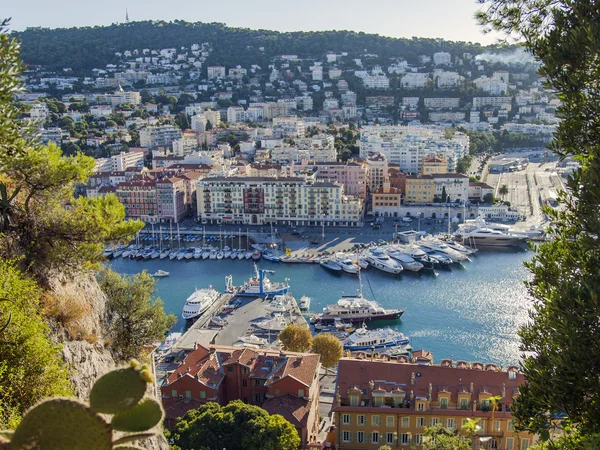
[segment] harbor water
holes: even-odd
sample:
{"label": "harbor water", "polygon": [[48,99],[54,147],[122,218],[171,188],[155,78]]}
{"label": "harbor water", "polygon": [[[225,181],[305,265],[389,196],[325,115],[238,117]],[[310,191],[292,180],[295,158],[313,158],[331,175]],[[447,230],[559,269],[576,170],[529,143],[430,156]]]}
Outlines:
{"label": "harbor water", "polygon": [[[455,359],[496,363],[504,366],[519,362],[518,328],[528,320],[528,310],[531,304],[524,282],[530,275],[522,263],[532,258],[532,252],[524,249],[509,249],[502,251],[481,251],[468,262],[461,265],[454,264],[451,270],[440,270],[437,275],[426,273],[390,275],[373,268],[363,271],[363,293],[366,298],[377,300],[384,308],[400,308],[406,310],[401,320],[377,325],[389,325],[400,330],[411,339],[412,349],[425,349],[433,352],[435,361],[451,356]],[[180,314],[187,297],[196,289],[211,286],[222,292],[225,287],[225,277],[232,274],[234,285],[241,285],[253,275],[253,263],[248,260],[153,260],[139,261],[119,258],[111,261],[112,268],[121,274],[132,274],[145,270],[152,274],[160,269],[170,272],[170,276],[157,281],[157,295],[164,301],[166,311],[177,315],[180,319],[174,331],[178,331],[185,326]],[[311,312],[320,312],[327,304],[336,302],[341,295],[352,295],[358,292],[359,284],[357,276],[344,273],[332,274],[316,264],[282,264],[262,260],[258,263],[261,268],[276,270],[270,277],[273,281],[284,281],[287,277],[291,286],[291,294],[297,299],[304,295],[311,297]]]}

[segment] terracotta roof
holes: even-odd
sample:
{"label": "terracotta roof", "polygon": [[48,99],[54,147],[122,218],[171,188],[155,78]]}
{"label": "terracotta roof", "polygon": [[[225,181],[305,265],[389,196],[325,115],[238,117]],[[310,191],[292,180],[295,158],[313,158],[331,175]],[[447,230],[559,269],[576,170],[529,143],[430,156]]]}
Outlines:
{"label": "terracotta roof", "polygon": [[179,399],[177,398],[162,398],[162,404],[165,411],[165,419],[176,419],[182,417],[190,410],[194,409],[198,409],[203,403],[199,401],[192,398]]}
{"label": "terracotta roof", "polygon": [[116,188],[111,186],[103,186],[98,189],[98,193],[100,194],[107,193],[112,193],[116,192]]}
{"label": "terracotta roof", "polygon": [[[453,366],[410,364],[393,361],[370,360],[349,358],[342,358],[339,363],[337,387],[342,398],[346,397],[349,389],[356,386],[364,392],[370,392],[370,383],[374,383],[374,388],[380,387],[388,392],[400,386],[406,391],[412,391],[415,396],[428,396],[430,383],[434,399],[438,391],[446,390],[451,393],[451,401],[456,401],[458,392],[466,387],[470,392],[473,383],[473,393],[487,392],[493,395],[502,395],[502,390],[505,389],[505,402],[511,402],[513,397],[517,392],[518,386],[526,382],[523,374],[517,374],[512,380],[507,371],[500,371],[497,366],[484,370],[485,366],[481,363],[481,370],[473,369],[466,363],[461,367]],[[516,368],[508,368],[516,371]]]}
{"label": "terracotta roof", "polygon": [[470,182],[469,185],[470,186],[478,187],[486,189],[493,189],[492,187],[487,184],[483,182]]}
{"label": "terracotta roof", "polygon": [[432,174],[431,176],[434,178],[464,178],[468,179],[469,178],[465,175],[458,173],[445,173],[443,174]]}
{"label": "terracotta roof", "polygon": [[389,192],[384,192],[383,188],[380,188],[372,192],[373,195],[379,194],[392,195],[401,195],[401,191],[398,188],[392,187],[391,186]]}
{"label": "terracotta roof", "polygon": [[302,428],[306,427],[311,408],[311,402],[289,394],[285,394],[277,397],[268,399],[263,403],[262,408],[266,410],[269,414],[279,414],[281,415],[294,426]]}
{"label": "terracotta roof", "polygon": [[273,384],[283,378],[290,376],[294,378],[309,388],[311,386],[316,372],[319,366],[320,356],[315,354],[307,354],[309,355],[286,357],[283,362],[272,375],[266,384]]}

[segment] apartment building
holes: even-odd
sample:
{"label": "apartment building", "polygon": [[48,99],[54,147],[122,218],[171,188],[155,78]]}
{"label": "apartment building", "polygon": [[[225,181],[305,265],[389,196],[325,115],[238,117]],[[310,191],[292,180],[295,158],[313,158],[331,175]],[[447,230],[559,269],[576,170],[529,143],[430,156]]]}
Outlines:
{"label": "apartment building", "polygon": [[273,134],[275,137],[288,138],[303,138],[305,134],[305,125],[303,120],[296,116],[279,116],[277,117],[273,117],[272,124]]}
{"label": "apartment building", "polygon": [[108,97],[113,107],[116,106],[125,104],[134,105],[141,105],[141,96],[139,92],[133,91],[124,91],[121,87],[113,94]]}
{"label": "apartment building", "polygon": [[428,156],[425,156],[422,161],[421,170],[421,175],[444,174],[448,172],[448,164],[445,158],[441,155],[432,155]]}
{"label": "apartment building", "polygon": [[447,111],[443,112],[433,112],[429,113],[429,120],[432,122],[459,122],[465,120],[466,114],[465,112],[450,112]]}
{"label": "apartment building", "polygon": [[468,202],[469,184],[469,177],[459,173],[437,173],[431,175],[434,180],[434,184],[435,188],[434,193],[434,199],[443,200],[444,198],[444,192],[446,195],[445,201],[448,203],[452,202],[463,203]]}
{"label": "apartment building", "polygon": [[[506,371],[494,364],[472,363],[443,359],[439,365],[432,364],[429,358],[422,356],[414,363],[410,363],[405,355],[394,359],[368,359],[363,355],[356,358],[343,358],[339,361],[335,400],[333,408],[336,426],[336,449],[377,449],[382,445],[388,445],[393,448],[406,449],[422,444],[424,429],[438,424],[451,431],[462,433],[462,427],[470,419],[478,419],[479,428],[473,438],[474,448],[513,450],[524,450],[534,443],[534,436],[525,432],[517,433],[514,428],[511,413],[512,402],[525,379],[515,366],[509,366]],[[499,396],[500,400],[493,412],[491,396]]]}
{"label": "apartment building", "polygon": [[416,109],[419,105],[420,97],[402,97],[402,106],[405,108],[412,109]]}
{"label": "apartment building", "polygon": [[226,68],[223,66],[208,66],[207,69],[207,76],[209,80],[225,78],[226,74]]}
{"label": "apartment building", "polygon": [[177,223],[183,219],[187,215],[186,198],[186,188],[184,178],[173,177],[169,178],[166,177],[156,181],[156,197],[157,203],[156,208],[156,212],[161,220],[170,221]]}
{"label": "apartment building", "polygon": [[146,127],[140,130],[140,146],[152,149],[159,147],[171,147],[173,142],[181,137],[181,130],[175,126],[169,125],[162,125],[160,126]]}
{"label": "apartment building", "polygon": [[469,186],[468,197],[470,201],[483,201],[486,195],[494,193],[494,189],[486,183],[480,182],[469,182]]}
{"label": "apartment building", "polygon": [[458,160],[468,151],[469,139],[465,133],[457,132],[451,137],[446,136],[446,128],[434,125],[420,126],[371,126],[365,127],[361,130],[360,145],[360,158],[367,158],[370,152],[378,152],[384,155],[389,163],[398,164],[401,171],[416,174],[420,173],[423,157],[440,154],[448,161],[448,171],[454,171]]}
{"label": "apartment building", "polygon": [[388,172],[388,161],[386,157],[383,153],[375,152],[371,152],[367,157],[365,162],[367,186],[368,186],[370,191],[374,191],[383,187],[384,178]]}
{"label": "apartment building", "polygon": [[487,106],[496,107],[494,108],[499,108],[506,104],[510,106],[512,102],[512,97],[502,96],[491,96],[489,97],[473,97],[473,102],[472,106],[474,109],[481,108]]}
{"label": "apartment building", "polygon": [[246,121],[246,114],[244,108],[240,106],[232,106],[227,109],[227,122],[230,123],[242,122]]}
{"label": "apartment building", "polygon": [[168,375],[160,388],[162,402],[166,415],[166,422],[169,429],[174,426],[176,419],[210,401],[225,405],[231,401],[238,400],[261,407],[271,414],[281,414],[296,427],[301,439],[300,448],[321,447],[317,442],[319,427],[319,383],[320,357],[316,354],[305,354],[261,349],[260,352],[246,348],[211,345],[207,346],[196,345],[175,370]]}
{"label": "apartment building", "polygon": [[367,75],[362,77],[361,77],[364,85],[366,88],[377,89],[388,89],[390,85],[388,76],[383,75]]}
{"label": "apartment building", "polygon": [[451,54],[447,52],[438,52],[433,54],[433,61],[435,65],[451,65]]}
{"label": "apartment building", "polygon": [[426,73],[415,73],[409,72],[404,75],[401,80],[401,84],[403,88],[410,89],[419,89],[424,88],[427,81],[428,77]]}
{"label": "apartment building", "polygon": [[400,209],[402,202],[402,194],[399,189],[391,187],[389,178],[387,175],[384,180],[383,187],[372,192],[372,212],[374,216],[393,217],[400,217]]}
{"label": "apartment building", "polygon": [[314,163],[307,161],[302,161],[300,165],[291,165],[289,168],[291,173],[311,168],[316,172],[316,177],[317,181],[334,183],[342,184],[345,195],[358,197],[363,200],[365,199],[367,194],[366,183],[366,166],[355,162],[318,162]]}
{"label": "apartment building", "polygon": [[337,183],[315,182],[299,177],[216,177],[202,180],[197,185],[198,219],[216,223],[261,224],[318,225],[324,223],[330,225],[359,226],[362,210],[362,200],[344,195],[343,186]]}
{"label": "apartment building", "polygon": [[120,202],[124,205],[127,218],[139,219],[151,223],[156,221],[157,217],[157,208],[156,185],[154,179],[143,178],[145,179],[134,180],[122,182],[117,185],[116,194]]}
{"label": "apartment building", "polygon": [[182,156],[189,155],[197,151],[199,147],[197,139],[195,133],[183,133],[183,136],[179,139],[174,140],[172,144],[173,154],[177,156]]}
{"label": "apartment building", "polygon": [[435,183],[432,175],[426,175],[420,176],[414,175],[406,176],[405,185],[405,203],[429,203],[433,202],[435,193]]}
{"label": "apartment building", "polygon": [[139,169],[143,169],[145,155],[143,151],[131,151],[127,152],[121,152],[117,155],[113,155],[110,159],[111,163],[111,171],[124,171],[130,168],[134,167]]}
{"label": "apartment building", "polygon": [[428,108],[458,108],[459,106],[460,98],[450,97],[444,97],[440,98],[424,98],[424,106]]}
{"label": "apartment building", "polygon": [[445,88],[449,88],[458,86],[464,78],[455,72],[442,72],[437,75],[436,79],[438,87],[443,89]]}

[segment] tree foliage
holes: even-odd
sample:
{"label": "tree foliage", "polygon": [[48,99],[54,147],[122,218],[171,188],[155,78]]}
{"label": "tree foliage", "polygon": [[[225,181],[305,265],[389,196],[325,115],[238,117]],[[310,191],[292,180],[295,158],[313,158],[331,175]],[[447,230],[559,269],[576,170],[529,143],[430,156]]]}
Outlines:
{"label": "tree foliage", "polygon": [[499,189],[499,194],[504,197],[505,196],[509,193],[509,189],[507,185],[505,184],[503,184]]}
{"label": "tree foliage", "polygon": [[562,157],[572,155],[582,166],[568,178],[569,193],[562,192],[559,201],[562,207],[556,210],[546,210],[552,221],[550,232],[556,239],[540,245],[532,261],[527,265],[534,276],[528,287],[534,301],[531,321],[520,330],[521,348],[526,356],[522,368],[529,382],[520,389],[513,411],[518,427],[548,438],[550,429],[561,422],[551,421],[549,414],[563,413],[585,439],[600,432],[600,337],[599,317],[600,279],[597,272],[600,265],[600,215],[600,94],[600,10],[596,1],[532,0],[486,0],[478,18],[484,26],[520,38],[540,63],[539,73],[545,78],[545,86],[556,93],[561,102],[556,115],[561,119],[549,148]]}
{"label": "tree foliage", "polygon": [[163,303],[159,298],[154,298],[155,292],[155,282],[150,275],[144,272],[131,276],[122,276],[104,266],[98,273],[98,278],[102,291],[107,295],[106,313],[108,321],[108,330],[114,352],[123,360],[141,356],[143,347],[162,340],[166,334],[175,324],[177,320],[173,314],[168,315],[164,312]]}
{"label": "tree foliage", "polygon": [[423,443],[419,448],[422,450],[470,450],[472,447],[472,443],[471,438],[446,429],[440,423],[432,427],[425,427],[423,435]]}
{"label": "tree foliage", "polygon": [[260,407],[246,404],[236,399],[223,407],[212,401],[195,410],[188,411],[185,416],[177,421],[173,434],[174,442],[177,448],[195,450],[220,450],[224,448],[231,450],[295,450],[300,446],[300,440],[297,430],[280,415],[270,415]]}
{"label": "tree foliage", "polygon": [[295,352],[306,352],[312,347],[312,336],[309,328],[300,325],[290,324],[279,334],[279,340],[282,342],[284,350]]}
{"label": "tree foliage", "polygon": [[60,347],[50,339],[50,329],[44,320],[42,312],[42,292],[34,281],[18,270],[14,263],[0,259],[0,298],[7,300],[0,303],[0,315],[4,320],[10,315],[12,319],[9,325],[0,335],[0,429],[15,427],[24,411],[43,398],[50,396],[71,394],[71,388],[67,378],[67,368],[61,357]]}
{"label": "tree foliage", "polygon": [[336,337],[329,333],[323,333],[318,335],[313,339],[312,352],[319,354],[321,363],[327,369],[335,366],[343,355],[343,347],[340,341]]}

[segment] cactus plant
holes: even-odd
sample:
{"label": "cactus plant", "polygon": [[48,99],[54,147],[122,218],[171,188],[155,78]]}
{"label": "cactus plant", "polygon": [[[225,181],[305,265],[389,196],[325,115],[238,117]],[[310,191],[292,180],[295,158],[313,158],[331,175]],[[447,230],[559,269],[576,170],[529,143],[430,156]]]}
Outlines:
{"label": "cactus plant", "polygon": [[[152,381],[152,377],[147,366],[132,361],[130,367],[115,370],[106,374],[96,381],[91,392],[89,405],[74,399],[55,398],[42,401],[28,411],[15,431],[0,431],[0,450],[57,450],[61,449],[80,450],[135,450],[140,448],[128,443],[141,439],[145,439],[156,435],[150,430],[160,422],[164,414],[160,403],[150,398],[144,398],[147,383]],[[108,421],[107,414],[113,414],[112,420]],[[151,432],[130,434],[134,432],[150,431]],[[120,432],[118,438],[114,436],[115,432]]]}

